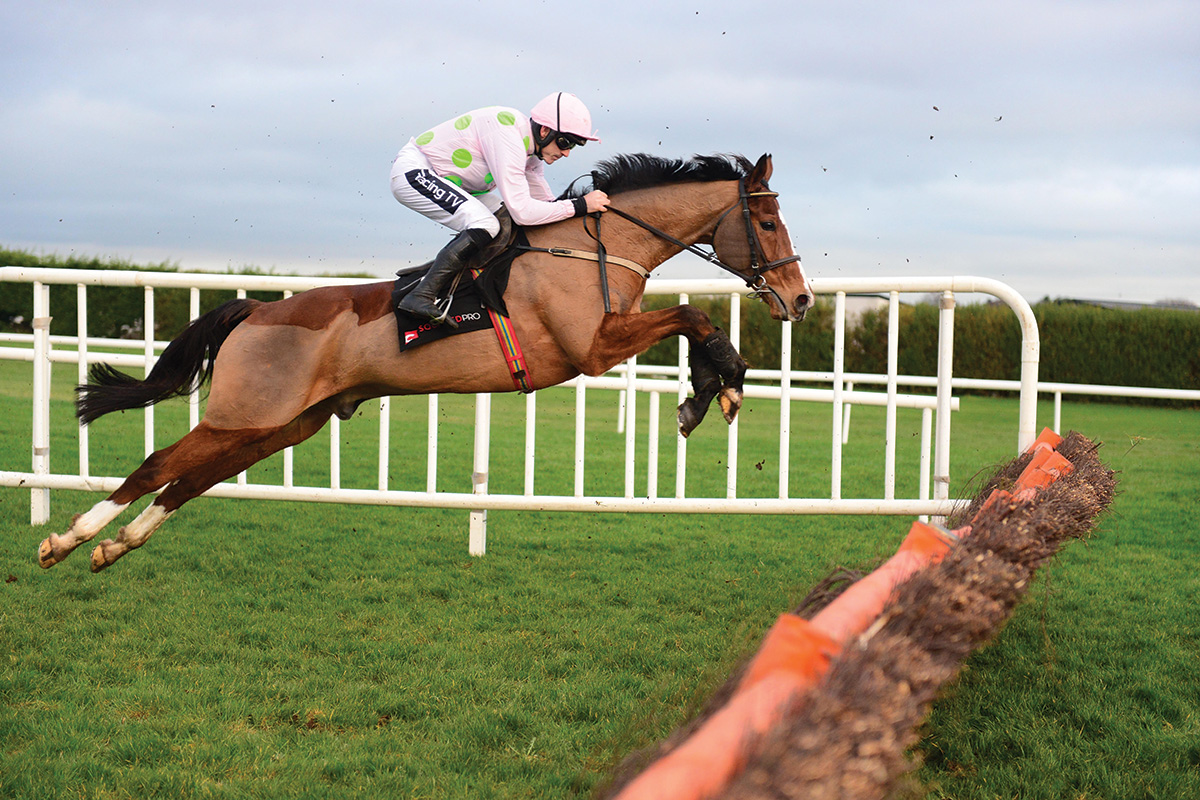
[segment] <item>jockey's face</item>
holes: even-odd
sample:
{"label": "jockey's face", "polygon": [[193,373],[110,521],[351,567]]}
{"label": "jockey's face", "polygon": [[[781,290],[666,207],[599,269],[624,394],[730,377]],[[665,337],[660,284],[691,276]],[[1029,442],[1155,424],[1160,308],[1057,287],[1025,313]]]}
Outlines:
{"label": "jockey's face", "polygon": [[[565,150],[559,147],[555,139],[553,139],[541,147],[540,158],[547,164],[551,164],[560,158],[569,156],[570,148]],[[541,126],[541,136],[545,137],[551,130],[545,126]]]}

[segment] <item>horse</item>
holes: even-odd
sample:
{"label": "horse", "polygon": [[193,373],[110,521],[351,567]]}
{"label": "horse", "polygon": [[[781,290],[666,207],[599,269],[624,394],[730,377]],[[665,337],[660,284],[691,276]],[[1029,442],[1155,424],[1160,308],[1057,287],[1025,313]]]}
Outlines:
{"label": "horse", "polygon": [[[494,393],[514,390],[512,374],[491,330],[464,332],[402,352],[391,297],[393,281],[318,288],[275,301],[233,300],[195,319],[168,345],[143,381],[99,363],[92,368],[89,383],[77,388],[77,415],[85,425],[112,411],[148,406],[170,397],[188,395],[208,382],[208,397],[201,422],[178,441],[151,454],[112,494],[72,520],[63,535],[51,534],[38,547],[39,566],[49,568],[95,536],[141,496],[161,492],[139,515],[93,549],[90,570],[98,572],[141,545],[183,504],[274,453],[304,441],[321,429],[333,414],[348,420],[362,401],[383,396],[437,393]],[[741,404],[745,362],[704,311],[687,304],[642,313],[640,305],[648,273],[672,256],[688,249],[744,279],[777,320],[800,321],[813,302],[812,288],[795,253],[774,192],[767,187],[773,164],[768,153],[753,164],[743,156],[724,154],[677,160],[635,153],[601,161],[592,175],[593,186],[608,192],[612,203],[607,212],[526,229],[528,244],[512,262],[503,301],[528,366],[528,391],[554,386],[582,374],[597,376],[669,336],[687,336],[693,393],[679,408],[680,431],[689,434],[717,395],[726,421],[732,422]],[[590,260],[559,257],[565,253],[584,253]]]}

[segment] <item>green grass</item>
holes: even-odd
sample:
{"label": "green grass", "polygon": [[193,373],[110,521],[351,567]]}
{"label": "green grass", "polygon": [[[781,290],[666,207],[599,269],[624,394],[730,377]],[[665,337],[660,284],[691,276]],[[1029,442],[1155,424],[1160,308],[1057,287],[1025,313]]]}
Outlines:
{"label": "green grass", "polygon": [[[199,498],[179,512],[141,549],[98,576],[87,572],[87,546],[50,572],[36,567],[36,543],[101,496],[55,491],[50,526],[30,526],[28,491],[0,488],[0,660],[0,798],[565,797],[589,794],[623,755],[664,735],[755,645],[765,628],[836,564],[862,565],[892,552],[911,522],[905,518],[704,516],[489,513],[488,557],[468,558],[465,512]],[[932,798],[1200,797],[1195,563],[1199,533],[1191,517],[1200,484],[1200,419],[1194,411],[1066,402],[1064,424],[1107,443],[1101,457],[1122,476],[1114,511],[1088,543],[1072,545],[1052,564],[996,643],[976,655],[930,716],[919,750],[927,764],[918,774]],[[1014,455],[1016,401],[968,396],[954,420],[956,491],[963,493],[977,472]],[[573,393],[540,394],[538,490],[572,491]],[[739,494],[774,496],[778,405],[752,400],[742,414]],[[29,469],[29,366],[0,363],[0,469]],[[621,494],[623,450],[611,394],[590,393],[588,493]],[[828,407],[795,405],[792,494],[828,492]],[[424,488],[425,399],[393,400],[390,487]],[[882,411],[856,407],[844,478],[845,496],[877,494],[882,482]],[[523,400],[496,397],[490,489],[522,492]],[[440,487],[469,490],[472,399],[441,398]],[[141,459],[140,412],[98,421],[91,441],[93,474],[127,474]],[[724,493],[725,426],[716,416],[689,441],[689,492]],[[342,425],[342,486],[374,487],[376,418],[366,405],[360,417]],[[71,368],[56,368],[52,462],[61,470],[74,459],[74,428],[69,422]],[[324,431],[297,451],[296,483],[319,485],[328,480],[328,437]],[[901,414],[901,493],[914,491],[918,415]],[[664,406],[660,495],[673,494],[673,429]],[[182,404],[159,407],[160,447],[187,426]],[[250,480],[277,480],[278,460],[253,468]]]}

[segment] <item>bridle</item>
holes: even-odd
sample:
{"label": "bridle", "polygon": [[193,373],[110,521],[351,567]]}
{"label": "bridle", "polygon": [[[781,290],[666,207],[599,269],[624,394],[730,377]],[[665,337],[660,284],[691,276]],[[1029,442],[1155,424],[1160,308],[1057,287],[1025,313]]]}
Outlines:
{"label": "bridle", "polygon": [[[779,193],[767,190],[759,191],[747,191],[744,177],[738,182],[739,200],[722,212],[714,225],[711,238],[714,243],[711,252],[695,244],[688,244],[644,221],[610,205],[608,211],[636,224],[654,235],[696,255],[708,262],[742,279],[751,290],[750,296],[757,298],[769,293],[773,295],[780,307],[786,310],[786,304],[777,291],[767,284],[765,273],[788,264],[802,260],[798,254],[772,261],[768,260],[753,223],[750,207],[750,199],[756,197],[777,197]],[[721,227],[735,210],[741,208],[749,252],[749,274],[724,262],[716,251],[717,234]],[[596,220],[597,231],[594,237],[603,252],[599,237],[600,213],[590,215]]]}

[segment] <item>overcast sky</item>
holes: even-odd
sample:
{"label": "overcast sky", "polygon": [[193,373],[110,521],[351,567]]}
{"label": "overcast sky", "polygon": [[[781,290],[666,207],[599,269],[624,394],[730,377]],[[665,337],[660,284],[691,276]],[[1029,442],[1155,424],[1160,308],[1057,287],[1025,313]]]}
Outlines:
{"label": "overcast sky", "polygon": [[[448,233],[395,202],[387,187],[391,159],[408,138],[462,111],[496,103],[526,110],[551,90],[573,91],[590,106],[601,138],[546,171],[558,191],[600,159],[626,151],[678,157],[714,152],[774,153],[776,189],[809,276],[976,275],[1004,280],[1033,302],[1046,296],[1147,301],[1200,298],[1200,1],[1180,0],[853,2],[652,2],[625,0],[586,2],[273,2],[60,2],[41,0],[0,6],[5,42],[0,59],[0,246],[178,264],[183,270],[255,266],[278,273],[363,272],[380,276],[433,255]],[[713,274],[690,260],[666,270],[671,277]]]}

